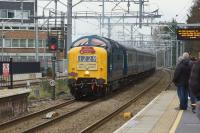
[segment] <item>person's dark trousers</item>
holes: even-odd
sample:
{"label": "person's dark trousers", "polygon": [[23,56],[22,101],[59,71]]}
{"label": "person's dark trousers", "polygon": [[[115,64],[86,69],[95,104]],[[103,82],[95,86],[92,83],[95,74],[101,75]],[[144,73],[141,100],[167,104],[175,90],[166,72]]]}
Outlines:
{"label": "person's dark trousers", "polygon": [[177,89],[177,91],[180,103],[180,109],[186,110],[188,105],[188,91],[184,86],[180,85],[179,85]]}
{"label": "person's dark trousers", "polygon": [[195,104],[196,103],[196,99],[192,92],[190,90],[189,93],[191,104]]}

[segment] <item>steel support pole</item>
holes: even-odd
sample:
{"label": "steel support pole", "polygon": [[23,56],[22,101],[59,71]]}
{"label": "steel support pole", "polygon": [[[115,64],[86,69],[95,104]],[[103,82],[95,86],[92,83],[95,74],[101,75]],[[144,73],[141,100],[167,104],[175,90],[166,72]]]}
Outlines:
{"label": "steel support pole", "polygon": [[[56,70],[55,69],[56,57],[54,52],[54,56],[52,58],[52,77],[54,82],[55,82],[56,76]],[[54,84],[52,87],[52,99],[55,100],[56,98],[56,87]]]}
{"label": "steel support pole", "polygon": [[178,55],[179,57],[178,53],[179,51],[178,40],[176,40],[176,63],[178,59]]}
{"label": "steel support pole", "polygon": [[39,39],[38,34],[39,34],[38,31],[39,33],[38,29],[38,25],[37,12],[37,0],[35,0],[35,18],[34,16],[35,20],[35,45],[36,59],[37,63],[39,61],[38,58],[38,37]]}
{"label": "steel support pole", "polygon": [[102,0],[102,26],[104,29],[104,23],[105,11],[105,0]]}
{"label": "steel support pole", "polygon": [[181,42],[180,47],[181,52],[180,55],[183,55],[183,44]]}
{"label": "steel support pole", "polygon": [[173,43],[171,39],[171,48],[170,46],[171,50],[171,64],[170,62],[171,65],[171,69],[173,65]]}
{"label": "steel support pole", "polygon": [[[56,72],[55,68],[56,64],[56,52],[57,51],[53,52],[52,61],[52,78],[55,83],[56,81]],[[58,38],[58,34],[57,31],[58,33],[57,28],[57,0],[55,0],[55,23],[56,35]],[[56,98],[56,87],[54,84],[52,87],[52,99],[55,100]]]}
{"label": "steel support pole", "polygon": [[139,0],[139,28],[142,28],[142,14],[143,10],[142,12],[143,7],[142,9],[143,5],[143,0]]}
{"label": "steel support pole", "polygon": [[163,50],[163,55],[164,61],[163,62],[163,66],[166,67],[166,49]]}
{"label": "steel support pole", "polygon": [[72,41],[72,0],[68,0],[67,9],[67,40],[66,53],[68,51],[71,45]]}
{"label": "steel support pole", "polygon": [[111,27],[110,22],[110,18],[108,18],[108,38],[111,38]]}
{"label": "steel support pole", "polygon": [[21,0],[21,6],[20,4],[21,14],[21,24],[23,24],[23,0]]}
{"label": "steel support pole", "polygon": [[99,27],[100,30],[100,33],[99,33],[102,37],[102,20],[100,16],[100,22],[99,20],[100,24],[99,22],[100,29]]}
{"label": "steel support pole", "polygon": [[1,35],[1,37],[2,41],[1,39],[2,43],[1,54],[1,58],[3,62],[4,51],[3,47],[4,49],[4,37],[3,33],[4,35],[3,29],[4,31],[3,22],[2,24],[2,28],[1,32],[2,30]]}
{"label": "steel support pole", "polygon": [[[57,26],[57,0],[55,0],[55,29]],[[57,29],[56,28],[56,30],[57,30]]]}
{"label": "steel support pole", "polygon": [[158,66],[158,62],[157,53],[157,49],[156,51],[156,69]]}
{"label": "steel support pole", "polygon": [[9,62],[10,66],[10,81],[11,85],[10,83],[10,89],[13,89],[13,59],[11,57]]}
{"label": "steel support pole", "polygon": [[124,18],[124,14],[123,16],[123,41],[125,41],[125,31]]}
{"label": "steel support pole", "polygon": [[131,45],[133,45],[133,25],[131,25]]}

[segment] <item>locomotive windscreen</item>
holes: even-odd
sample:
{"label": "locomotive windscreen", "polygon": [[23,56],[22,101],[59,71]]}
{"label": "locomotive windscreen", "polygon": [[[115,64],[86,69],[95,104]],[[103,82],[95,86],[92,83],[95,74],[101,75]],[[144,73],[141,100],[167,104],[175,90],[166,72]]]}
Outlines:
{"label": "locomotive windscreen", "polygon": [[87,46],[95,46],[102,47],[106,47],[106,43],[102,40],[100,38],[90,37],[92,36],[88,37],[81,38],[75,41],[74,42],[72,46],[72,47]]}

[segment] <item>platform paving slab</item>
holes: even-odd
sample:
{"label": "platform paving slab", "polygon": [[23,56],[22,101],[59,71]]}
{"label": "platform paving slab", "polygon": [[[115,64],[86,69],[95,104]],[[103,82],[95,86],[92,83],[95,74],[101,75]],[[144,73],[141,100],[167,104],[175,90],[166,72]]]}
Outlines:
{"label": "platform paving slab", "polygon": [[184,111],[180,122],[178,128],[176,129],[176,133],[200,133],[200,121],[197,117],[195,113],[191,113],[193,112],[189,109],[185,111]]}
{"label": "platform paving slab", "polygon": [[[155,132],[160,133],[164,133],[169,131],[171,127],[171,126],[175,120],[178,113],[178,111],[174,109],[178,104],[178,98],[176,92],[177,91],[173,91],[169,90],[171,91],[164,91],[158,96],[149,104],[140,112],[121,127],[113,133],[134,133],[132,132],[139,133],[153,133]],[[159,125],[158,122],[162,122],[162,126]],[[166,130],[165,131],[161,129],[163,128]],[[163,115],[166,114],[168,115]],[[167,122],[164,121],[166,120]]]}

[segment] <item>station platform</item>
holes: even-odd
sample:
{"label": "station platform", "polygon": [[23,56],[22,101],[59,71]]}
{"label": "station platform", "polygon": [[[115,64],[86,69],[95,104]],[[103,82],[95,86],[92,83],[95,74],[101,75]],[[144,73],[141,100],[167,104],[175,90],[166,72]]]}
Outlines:
{"label": "station platform", "polygon": [[28,104],[28,96],[31,91],[32,90],[24,88],[21,88],[17,89],[6,89],[0,90],[0,124],[2,120],[10,119],[19,115],[25,112],[27,112]]}
{"label": "station platform", "polygon": [[200,121],[197,117],[196,114],[191,111],[191,107],[189,105],[188,110],[178,110],[179,101],[175,90],[171,90],[167,91],[164,91],[147,105],[146,107],[137,114],[118,129],[113,133],[167,133],[200,133]]}

